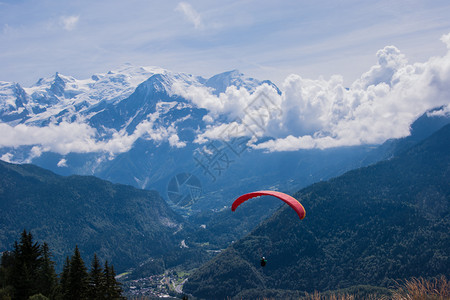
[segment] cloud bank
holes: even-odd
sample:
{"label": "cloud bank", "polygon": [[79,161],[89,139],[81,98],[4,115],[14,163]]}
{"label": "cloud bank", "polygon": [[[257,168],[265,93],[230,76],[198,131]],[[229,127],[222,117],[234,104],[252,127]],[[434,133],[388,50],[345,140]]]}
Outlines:
{"label": "cloud bank", "polygon": [[[201,144],[213,139],[222,139],[227,127],[240,128],[234,131],[234,136],[265,137],[267,141],[259,142],[257,138],[252,140],[252,147],[269,151],[292,151],[301,149],[322,148],[368,144],[379,144],[390,138],[399,138],[409,135],[411,125],[417,118],[428,110],[442,106],[443,110],[434,114],[448,114],[450,103],[450,33],[441,38],[449,50],[445,56],[433,57],[423,63],[408,64],[406,57],[394,46],[387,46],[376,53],[377,63],[366,72],[349,87],[345,87],[342,76],[336,75],[328,79],[305,79],[298,75],[291,75],[286,78],[282,86],[281,96],[269,85],[260,86],[253,94],[249,94],[245,89],[229,88],[217,97],[204,87],[189,87],[177,90],[179,94],[189,99],[197,106],[208,110],[209,114],[205,119],[212,120],[224,115],[229,120],[219,125],[210,125],[205,132],[200,133],[196,141]],[[261,98],[266,98],[266,105],[253,105]]]}
{"label": "cloud bank", "polygon": [[[12,126],[4,123],[0,123],[0,147],[7,147],[16,148],[22,146],[33,146],[31,153],[31,158],[38,157],[44,152],[49,151],[64,155],[72,152],[79,153],[104,152],[109,153],[110,156],[129,151],[135,142],[140,138],[153,141],[157,143],[167,141],[173,147],[183,148],[186,144],[177,136],[177,130],[174,126],[164,127],[155,126],[154,122],[158,117],[156,112],[146,120],[137,125],[135,131],[131,134],[127,134],[126,130],[116,131],[111,129],[107,138],[99,136],[97,130],[85,123],[74,123],[62,122],[58,124],[50,124],[44,127],[31,126],[23,124]],[[13,159],[9,154],[3,158],[9,161]],[[65,162],[61,162],[62,167]]]}

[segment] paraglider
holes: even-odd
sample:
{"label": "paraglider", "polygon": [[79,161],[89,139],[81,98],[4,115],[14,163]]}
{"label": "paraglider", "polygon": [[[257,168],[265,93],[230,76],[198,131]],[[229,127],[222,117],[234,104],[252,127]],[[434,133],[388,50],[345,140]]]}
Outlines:
{"label": "paraglider", "polygon": [[283,201],[289,205],[296,212],[300,219],[300,220],[304,218],[306,213],[304,207],[300,203],[300,202],[291,196],[288,195],[281,192],[275,191],[257,191],[242,195],[235,200],[232,205],[232,211],[235,211],[238,206],[249,199],[261,196],[273,196]]}
{"label": "paraglider", "polygon": [[[304,218],[306,214],[305,210],[301,203],[293,197],[278,191],[256,191],[239,196],[233,203],[231,208],[234,213],[235,209],[244,202],[250,199],[261,196],[273,196],[283,201],[289,205],[297,214],[300,220]],[[263,256],[261,256],[260,263],[261,267],[265,267],[267,263],[267,259]]]}

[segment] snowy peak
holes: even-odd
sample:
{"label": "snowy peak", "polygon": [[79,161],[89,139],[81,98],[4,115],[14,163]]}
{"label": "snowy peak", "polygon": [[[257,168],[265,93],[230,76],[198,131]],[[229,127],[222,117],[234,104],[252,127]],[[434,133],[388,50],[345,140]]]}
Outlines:
{"label": "snowy peak", "polygon": [[[140,122],[153,118],[159,117],[160,121],[166,117],[170,119],[169,115],[177,115],[177,118],[186,117],[187,113],[179,114],[180,107],[186,108],[189,105],[187,100],[177,95],[175,85],[181,85],[185,86],[194,85],[200,85],[196,78],[189,74],[177,73],[173,73],[165,70],[161,70],[162,72],[151,75],[148,79],[138,85],[134,92],[128,97],[122,100],[108,103],[103,103],[95,107],[91,110],[92,116],[89,123],[96,127],[101,125],[118,130],[126,128],[127,132],[132,132]],[[171,119],[171,123],[176,121]]]}
{"label": "snowy peak", "polygon": [[27,115],[29,111],[25,110],[29,100],[25,91],[19,84],[15,83],[4,82],[0,82],[0,120],[7,122],[13,121],[23,117]]}
{"label": "snowy peak", "polygon": [[102,74],[96,74],[91,77],[92,82],[89,91],[87,92],[84,100],[92,104],[95,104],[100,101],[104,101],[111,103],[119,102],[127,98],[135,92],[138,86],[148,80],[152,75],[165,73],[166,70],[156,67],[138,67],[128,64],[126,64],[115,70]]}
{"label": "snowy peak", "polygon": [[137,87],[136,91],[143,95],[143,90],[148,94],[161,94],[169,96],[173,96],[176,92],[174,88],[174,85],[188,86],[193,85],[201,86],[201,82],[198,77],[195,77],[189,74],[180,73],[176,73],[165,71],[165,72],[153,75],[144,82]]}
{"label": "snowy peak", "polygon": [[50,90],[57,96],[62,96],[64,93],[66,82],[60,77],[58,73],[57,72],[51,85]]}
{"label": "snowy peak", "polygon": [[0,110],[7,110],[16,109],[19,107],[23,107],[24,105],[26,95],[25,91],[21,88],[19,84],[6,82],[0,82]]}
{"label": "snowy peak", "polygon": [[55,105],[66,100],[67,99],[71,99],[82,93],[88,89],[88,86],[86,86],[86,82],[78,80],[74,78],[69,76],[65,76],[57,72],[54,76],[47,78],[41,78],[35,85],[30,88],[25,89],[32,99],[35,104],[48,107],[49,106]]}
{"label": "snowy peak", "polygon": [[218,95],[219,94],[225,92],[229,86],[235,86],[238,88],[244,87],[252,93],[256,88],[258,86],[262,84],[262,82],[256,79],[252,78],[246,78],[242,73],[237,70],[233,70],[227,72],[221,73],[213,76],[206,81],[205,85],[214,89],[214,94]]}
{"label": "snowy peak", "polygon": [[147,94],[167,93],[171,88],[174,82],[174,79],[166,74],[155,74],[141,84],[140,84],[136,90],[136,92],[140,94],[144,94],[144,92],[147,97],[149,95]]}

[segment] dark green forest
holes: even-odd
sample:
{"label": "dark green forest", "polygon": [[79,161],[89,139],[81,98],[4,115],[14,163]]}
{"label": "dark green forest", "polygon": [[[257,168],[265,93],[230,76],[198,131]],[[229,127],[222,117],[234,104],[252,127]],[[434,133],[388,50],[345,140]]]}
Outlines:
{"label": "dark green forest", "polygon": [[0,299],[58,299],[64,300],[93,299],[122,299],[122,290],[120,284],[115,278],[115,269],[106,260],[103,266],[95,253],[89,271],[82,258],[79,250],[76,246],[71,257],[67,256],[61,274],[57,275],[55,268],[55,263],[52,259],[52,254],[47,243],[40,244],[34,241],[31,233],[24,230],[19,241],[14,243],[14,250],[2,252],[0,268]]}
{"label": "dark green forest", "polygon": [[[306,218],[301,221],[289,207],[284,207],[241,240],[229,246],[227,250],[197,270],[184,286],[184,291],[201,298],[223,299],[234,296],[238,299],[244,295],[252,294],[252,298],[263,297],[266,290],[282,290],[297,295],[301,291],[307,292],[333,290],[362,285],[390,287],[399,280],[415,277],[431,278],[441,275],[450,277],[450,127],[447,125],[428,139],[390,159],[371,166],[355,170],[328,181],[315,184],[300,191],[295,196],[306,208]],[[267,267],[259,267],[259,255],[265,255],[268,260]]]}
{"label": "dark green forest", "polygon": [[[90,176],[73,176],[63,177],[41,168],[31,165],[16,165],[0,161],[0,251],[9,250],[18,234],[26,227],[41,241],[46,241],[53,250],[58,266],[62,266],[64,257],[71,253],[76,243],[85,255],[90,262],[94,253],[114,264],[119,273],[148,259],[168,254],[175,250],[180,251],[179,244],[181,240],[186,239],[184,231],[188,226],[182,217],[173,212],[157,192],[136,189],[130,186],[115,184]],[[181,257],[180,253],[175,253],[174,257]]]}

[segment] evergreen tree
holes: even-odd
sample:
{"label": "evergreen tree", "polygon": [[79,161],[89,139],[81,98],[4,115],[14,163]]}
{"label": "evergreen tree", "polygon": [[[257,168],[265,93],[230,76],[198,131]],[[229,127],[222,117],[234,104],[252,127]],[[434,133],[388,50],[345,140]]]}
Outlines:
{"label": "evergreen tree", "polygon": [[42,257],[39,272],[38,282],[39,286],[39,292],[45,296],[50,297],[54,291],[57,285],[57,277],[54,266],[55,264],[50,258],[51,254],[47,243],[44,242],[42,249]]}
{"label": "evergreen tree", "polygon": [[14,256],[13,265],[11,269],[11,284],[15,291],[14,299],[27,299],[38,292],[39,284],[37,279],[41,262],[41,249],[38,243],[33,243],[33,238],[31,233],[27,233],[25,229],[21,236],[20,244],[15,243],[13,255]]}
{"label": "evergreen tree", "polygon": [[110,277],[110,269],[108,263],[108,261],[105,261],[104,267],[103,271],[104,285],[102,289],[103,294],[106,299],[111,299],[112,294],[110,288],[111,284],[112,285]]}
{"label": "evergreen tree", "polygon": [[13,264],[14,260],[13,253],[8,251],[4,251],[1,257],[0,270],[0,299],[10,299],[14,293],[10,278],[11,278],[11,271]]}
{"label": "evergreen tree", "polygon": [[68,279],[68,286],[67,293],[65,293],[65,299],[71,300],[72,299],[74,300],[87,299],[88,291],[88,273],[83,260],[79,251],[78,246],[76,246],[72,257],[70,261],[70,267]]}
{"label": "evergreen tree", "polygon": [[10,285],[10,275],[11,271],[14,261],[13,253],[12,253],[8,251],[4,251],[2,255],[0,265],[0,288],[6,288],[6,286]]}
{"label": "evergreen tree", "polygon": [[118,282],[115,277],[116,277],[114,266],[111,265],[110,272],[111,279],[110,280],[112,284],[111,289],[112,299],[124,299],[124,297],[122,297],[122,292],[121,283]]}
{"label": "evergreen tree", "polygon": [[67,255],[65,262],[63,266],[62,272],[60,277],[59,286],[60,294],[64,299],[68,297],[69,291],[69,286],[70,266],[70,259]]}
{"label": "evergreen tree", "polygon": [[102,299],[106,299],[103,292],[104,291],[104,287],[106,283],[103,276],[103,271],[100,264],[99,260],[96,254],[94,254],[94,257],[92,262],[90,271],[89,276],[89,299],[94,299],[98,300]]}
{"label": "evergreen tree", "polygon": [[107,260],[105,263],[103,274],[105,282],[104,291],[106,299],[124,299],[121,294],[122,294],[122,290],[120,286],[120,284],[115,278],[115,273],[114,268],[113,266],[109,266]]}

